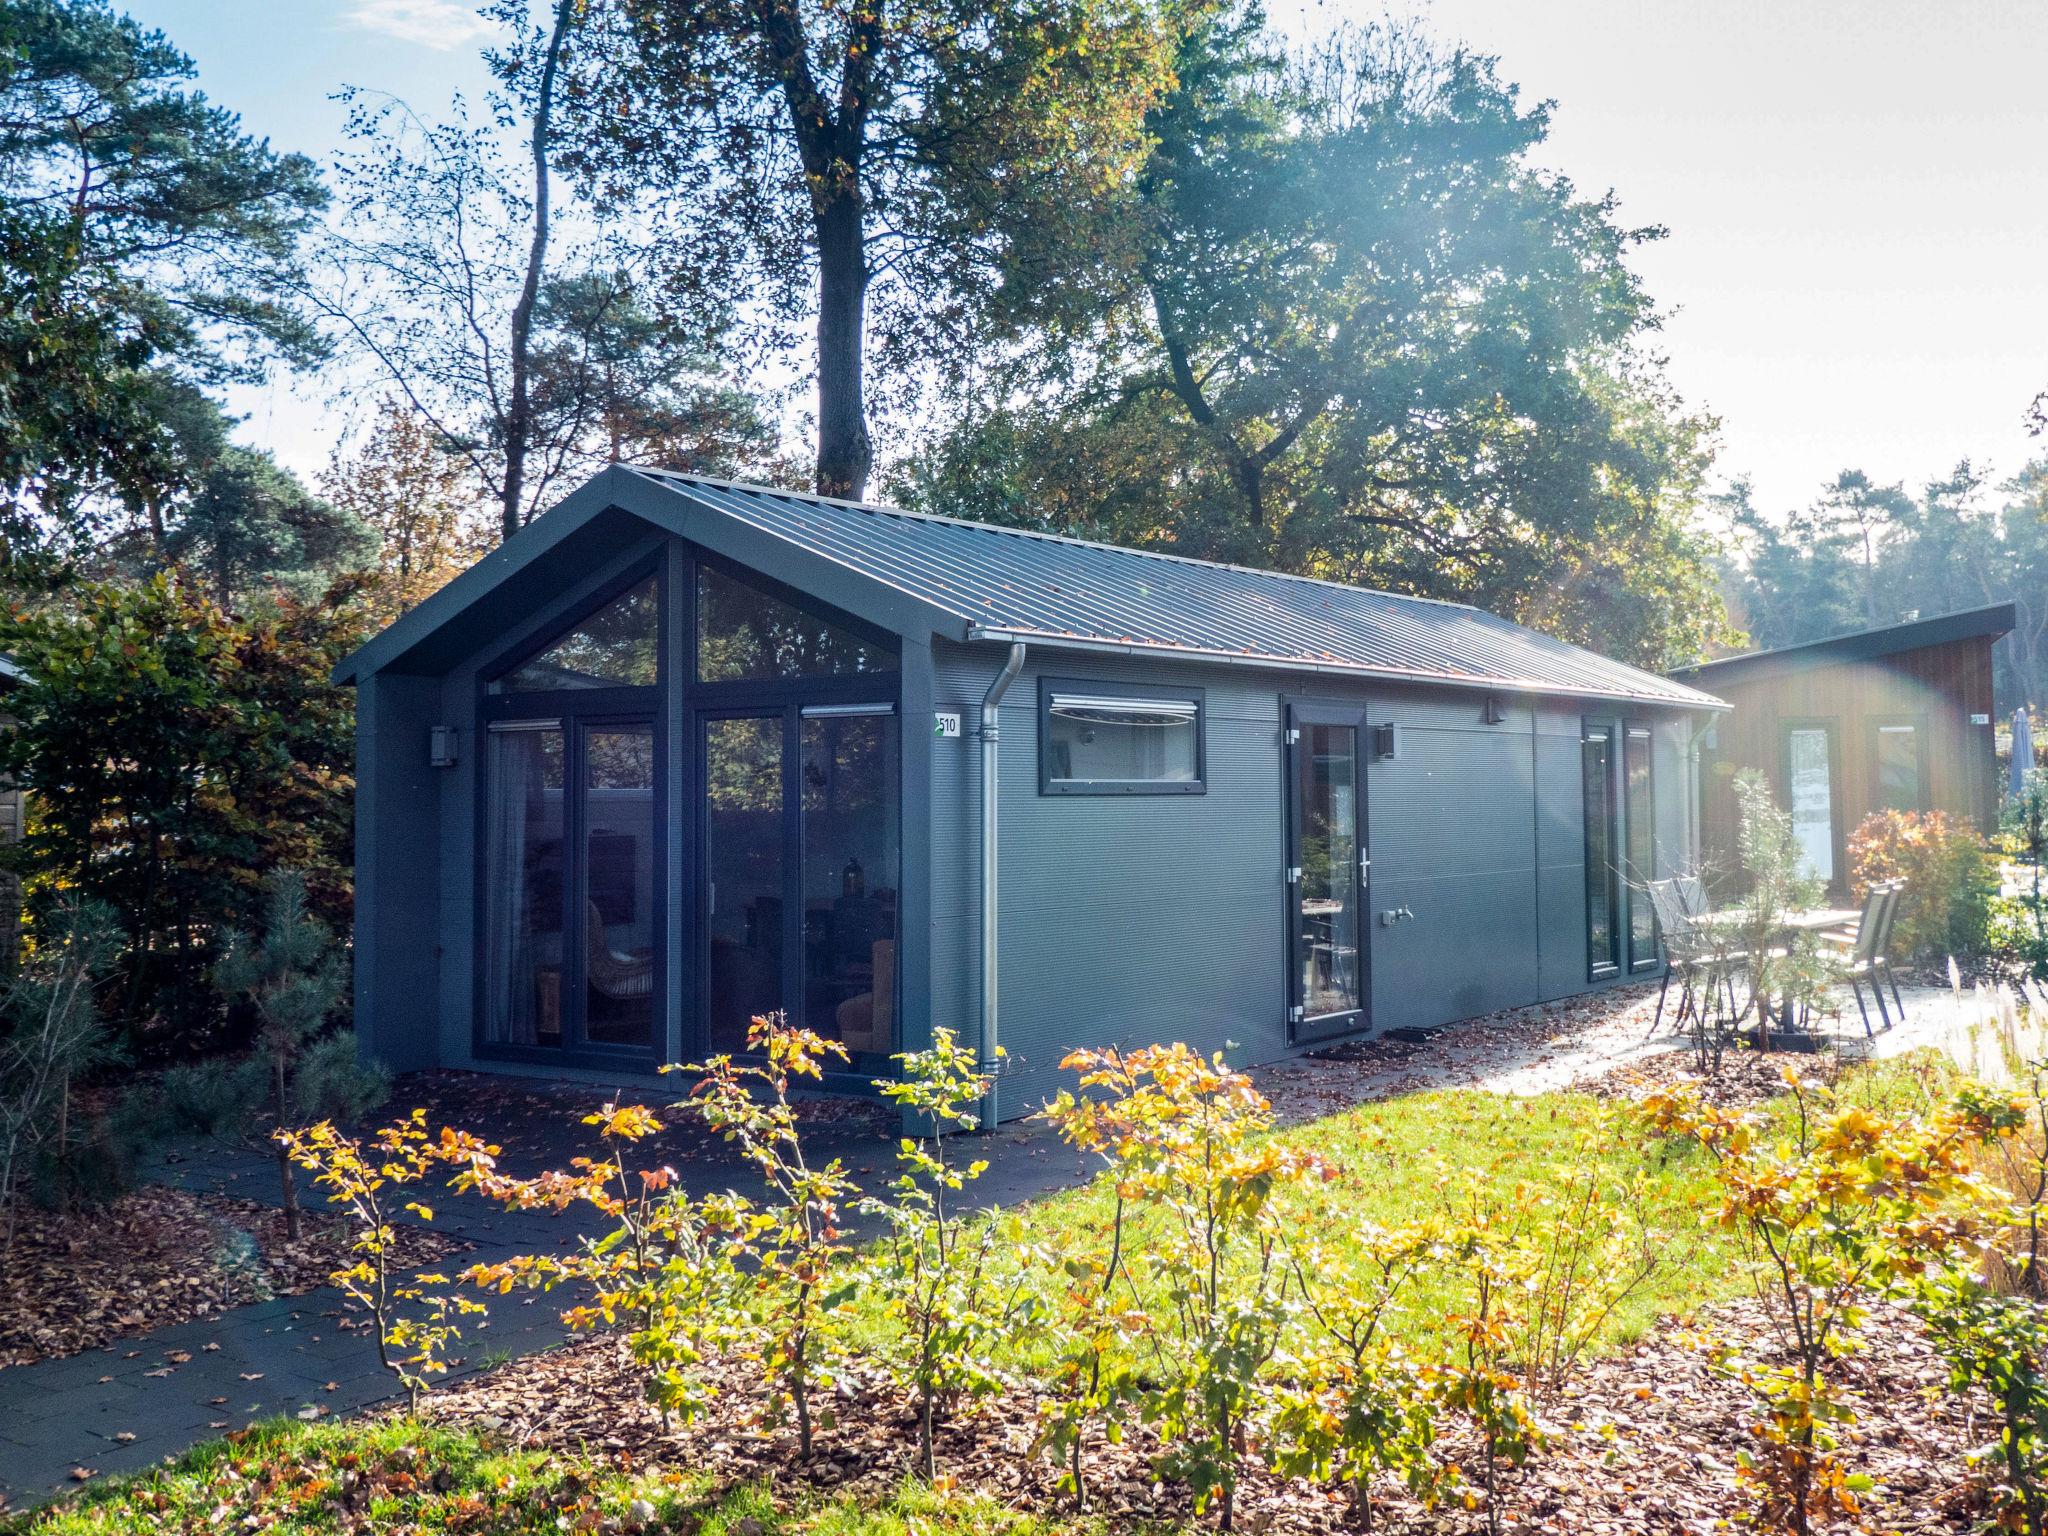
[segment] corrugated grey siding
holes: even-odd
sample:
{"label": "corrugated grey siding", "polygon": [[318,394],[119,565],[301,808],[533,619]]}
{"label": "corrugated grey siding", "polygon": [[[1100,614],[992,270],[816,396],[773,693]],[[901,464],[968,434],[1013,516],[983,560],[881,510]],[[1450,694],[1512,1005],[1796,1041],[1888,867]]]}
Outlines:
{"label": "corrugated grey siding", "polygon": [[[1014,1072],[1004,1085],[1004,1118],[1028,1113],[1062,1084],[1056,1062],[1074,1045],[1182,1039],[1206,1051],[1235,1043],[1234,1060],[1253,1061],[1288,1055],[1281,696],[1364,701],[1369,724],[1398,723],[1403,739],[1393,760],[1367,759],[1367,809],[1373,874],[1367,912],[1374,1028],[1427,1026],[1587,990],[1579,709],[1571,704],[1510,702],[1504,724],[1484,725],[1480,700],[1465,693],[1385,685],[1300,688],[1301,679],[1231,669],[1034,653],[1002,706],[1002,1035]],[[1037,683],[1043,674],[1207,689],[1208,794],[1182,797],[1041,797],[1037,790]],[[935,643],[935,707],[960,710],[967,731],[958,741],[933,740],[933,1020],[970,1033],[978,1026],[978,748],[972,737],[979,700],[1002,661],[1003,647]],[[1686,834],[1681,768],[1666,759],[1683,751],[1684,720],[1657,723],[1660,873]],[[1406,905],[1416,918],[1383,928],[1378,913]]]}
{"label": "corrugated grey siding", "polygon": [[[1001,709],[1002,1041],[1011,1061],[1002,1090],[1004,1117],[1030,1112],[1061,1085],[1058,1060],[1078,1045],[1182,1040],[1205,1052],[1232,1046],[1234,1060],[1268,1060],[1286,1053],[1277,681],[1256,680],[1232,669],[1096,661],[1070,656],[1033,657]],[[1039,796],[1037,768],[1037,680],[1044,675],[1206,688],[1207,793],[1199,796]],[[978,1023],[978,743],[934,740],[934,1021],[972,1032]],[[970,731],[1003,650],[942,644],[935,647],[935,707],[961,709]]]}

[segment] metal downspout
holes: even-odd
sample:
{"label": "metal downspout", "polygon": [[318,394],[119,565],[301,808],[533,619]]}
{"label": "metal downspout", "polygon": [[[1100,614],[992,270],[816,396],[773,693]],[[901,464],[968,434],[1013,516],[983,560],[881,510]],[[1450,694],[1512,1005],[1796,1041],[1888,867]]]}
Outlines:
{"label": "metal downspout", "polygon": [[997,1123],[999,1068],[998,982],[999,967],[998,908],[998,808],[999,704],[1025,664],[1026,646],[1020,641],[1011,644],[1007,661],[983,697],[979,720],[981,751],[981,949],[982,976],[978,1068],[990,1086],[981,1106],[980,1129],[992,1131]]}

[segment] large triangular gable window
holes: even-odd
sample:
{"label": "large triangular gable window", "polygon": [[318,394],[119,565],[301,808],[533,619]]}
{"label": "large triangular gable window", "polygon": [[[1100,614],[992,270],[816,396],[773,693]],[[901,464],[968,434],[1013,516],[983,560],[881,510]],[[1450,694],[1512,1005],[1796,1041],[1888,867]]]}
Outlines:
{"label": "large triangular gable window", "polygon": [[655,578],[651,576],[609,601],[520,662],[491,684],[490,691],[497,694],[626,687],[651,687],[657,683],[660,628],[658,588]]}
{"label": "large triangular gable window", "polygon": [[704,683],[824,677],[896,670],[895,655],[831,622],[705,565],[699,567],[697,589],[697,680]]}

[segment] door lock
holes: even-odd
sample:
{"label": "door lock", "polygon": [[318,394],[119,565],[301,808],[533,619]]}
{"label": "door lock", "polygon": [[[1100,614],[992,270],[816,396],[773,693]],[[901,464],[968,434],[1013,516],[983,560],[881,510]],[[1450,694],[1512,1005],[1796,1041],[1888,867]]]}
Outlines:
{"label": "door lock", "polygon": [[1415,915],[1411,909],[1405,906],[1383,910],[1380,914],[1380,922],[1383,927],[1391,927],[1404,920],[1412,920]]}

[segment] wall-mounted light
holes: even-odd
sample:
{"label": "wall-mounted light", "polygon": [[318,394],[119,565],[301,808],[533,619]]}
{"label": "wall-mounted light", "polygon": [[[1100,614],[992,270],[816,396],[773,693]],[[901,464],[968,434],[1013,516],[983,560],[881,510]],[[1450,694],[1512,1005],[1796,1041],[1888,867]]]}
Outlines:
{"label": "wall-mounted light", "polygon": [[1483,716],[1484,723],[1491,725],[1503,724],[1507,718],[1505,707],[1497,695],[1490,694],[1485,697]]}
{"label": "wall-mounted light", "polygon": [[445,768],[454,766],[457,762],[456,728],[445,725],[434,725],[430,729],[429,760],[433,768]]}
{"label": "wall-mounted light", "polygon": [[1382,759],[1393,759],[1398,756],[1399,746],[1399,728],[1397,724],[1389,722],[1375,727],[1373,733],[1373,748],[1375,756]]}

